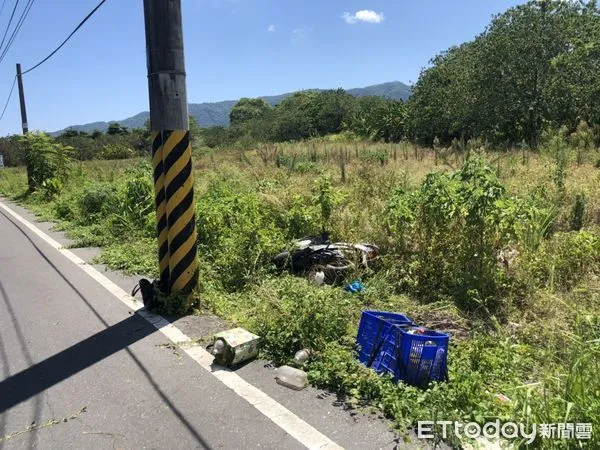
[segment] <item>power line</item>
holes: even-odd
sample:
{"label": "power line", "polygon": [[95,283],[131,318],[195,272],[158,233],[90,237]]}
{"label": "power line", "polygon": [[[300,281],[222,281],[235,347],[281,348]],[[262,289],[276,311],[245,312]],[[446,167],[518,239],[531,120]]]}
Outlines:
{"label": "power line", "polygon": [[9,103],[12,96],[13,91],[16,83],[17,77],[15,76],[10,92],[3,110],[1,114],[0,115],[0,122],[3,118]]}
{"label": "power line", "polygon": [[3,0],[2,5],[0,8],[0,18],[1,16],[5,6],[6,0]]}
{"label": "power line", "polygon": [[28,2],[25,6],[17,23],[5,47],[0,56],[0,63],[2,62],[8,52],[21,28],[31,9],[35,1],[36,0],[28,0]]}
{"label": "power line", "polygon": [[23,75],[28,73],[34,70],[40,66],[48,60],[62,48],[78,30],[82,27],[101,6],[106,2],[106,0],[102,0],[79,24],[63,42],[52,52],[46,57],[37,64],[29,69],[23,72]]}
{"label": "power line", "polygon": [[2,40],[0,44],[1,49],[4,44],[5,40],[11,25],[20,0],[15,0],[15,5],[13,9],[6,29],[3,36]]}

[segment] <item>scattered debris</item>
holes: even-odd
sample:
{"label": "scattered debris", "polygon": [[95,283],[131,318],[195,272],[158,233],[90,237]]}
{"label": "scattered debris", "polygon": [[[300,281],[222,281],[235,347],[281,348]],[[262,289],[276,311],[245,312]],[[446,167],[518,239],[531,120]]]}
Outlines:
{"label": "scattered debris", "polygon": [[16,437],[20,435],[25,434],[29,432],[51,427],[59,424],[68,422],[70,420],[76,419],[88,410],[86,405],[77,412],[69,416],[64,417],[60,419],[51,419],[44,423],[38,425],[35,421],[29,426],[23,430],[10,434],[0,437],[0,443],[7,441]]}
{"label": "scattered debris", "polygon": [[260,337],[242,328],[236,328],[218,333],[213,336],[213,342],[209,347],[210,351],[215,356],[214,363],[231,367],[244,362],[257,356],[259,351],[259,341]]}
{"label": "scattered debris", "polygon": [[171,350],[173,354],[174,355],[179,359],[181,359],[181,355],[179,351],[179,346],[175,344],[171,343],[164,343],[162,344],[157,344],[156,347],[163,348],[165,348]]}
{"label": "scattered debris", "polygon": [[498,263],[502,265],[505,270],[511,269],[514,265],[519,255],[518,250],[509,248],[498,251],[497,259]]}
{"label": "scattered debris", "polygon": [[309,349],[303,349],[297,352],[296,353],[294,359],[297,364],[301,365],[308,361],[312,355],[313,352]]}
{"label": "scattered debris", "polygon": [[344,289],[348,292],[353,293],[358,293],[363,292],[365,288],[363,284],[359,281],[355,281],[351,283],[347,285],[346,285]]}
{"label": "scattered debris", "polygon": [[276,369],[276,382],[279,384],[295,390],[301,390],[305,388],[308,383],[307,374],[302,370],[298,369],[288,366],[284,365]]}
{"label": "scattered debris", "polygon": [[314,272],[309,275],[309,278],[312,282],[318,286],[322,286],[325,282],[325,277],[326,279],[325,273],[322,271],[316,271],[318,272]]}
{"label": "scattered debris", "polygon": [[295,241],[292,249],[281,252],[272,259],[278,269],[283,270],[288,269],[295,273],[308,273],[310,279],[319,285],[323,283],[334,284],[343,280],[348,272],[359,266],[365,269],[373,269],[379,261],[379,248],[375,245],[367,243],[352,244],[344,242],[331,243],[328,236],[325,234],[319,237],[307,237]]}
{"label": "scattered debris", "polygon": [[511,403],[511,399],[505,395],[500,393],[498,393],[494,395],[501,403]]}

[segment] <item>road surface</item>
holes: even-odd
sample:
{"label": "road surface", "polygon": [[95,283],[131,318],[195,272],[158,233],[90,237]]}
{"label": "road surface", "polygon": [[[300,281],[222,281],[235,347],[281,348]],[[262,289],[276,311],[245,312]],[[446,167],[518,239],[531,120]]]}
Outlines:
{"label": "road surface", "polygon": [[[329,394],[310,389],[299,392],[289,390],[274,383],[272,371],[257,361],[222,377],[210,367],[204,366],[175,345],[146,318],[144,310],[136,312],[51,244],[51,237],[64,245],[69,243],[61,234],[50,231],[50,224],[37,224],[28,212],[0,198],[0,449],[120,449],[267,448],[280,449],[315,448],[406,448],[383,420],[361,413],[344,411]],[[107,271],[106,275],[128,292],[134,281]],[[195,318],[187,318],[174,325],[193,335]],[[95,251],[72,250],[89,262]],[[251,388],[260,393],[252,403],[243,391]],[[218,326],[219,322],[209,317],[204,319]]]}

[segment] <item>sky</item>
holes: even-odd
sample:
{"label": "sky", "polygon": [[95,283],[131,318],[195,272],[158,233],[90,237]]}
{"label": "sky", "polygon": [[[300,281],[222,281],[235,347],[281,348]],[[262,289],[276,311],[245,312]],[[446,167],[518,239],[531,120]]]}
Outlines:
{"label": "sky", "polygon": [[[190,103],[210,102],[275,94],[310,88],[354,88],[391,81],[414,83],[431,58],[451,46],[470,40],[483,31],[493,15],[502,12],[520,2],[513,0],[386,0],[301,0],[182,0],[188,99]],[[23,77],[30,130],[55,131],[74,124],[124,119],[148,109],[148,96],[143,9],[143,0],[108,0],[53,59]],[[0,64],[0,114],[15,76],[15,63],[21,63],[23,70],[30,68],[53,50],[100,0],[36,0],[12,46]],[[17,88],[0,123],[0,136],[21,132],[21,125]],[[15,2],[19,1],[17,17],[27,0],[0,0],[5,3],[0,19],[0,33],[4,33]]]}

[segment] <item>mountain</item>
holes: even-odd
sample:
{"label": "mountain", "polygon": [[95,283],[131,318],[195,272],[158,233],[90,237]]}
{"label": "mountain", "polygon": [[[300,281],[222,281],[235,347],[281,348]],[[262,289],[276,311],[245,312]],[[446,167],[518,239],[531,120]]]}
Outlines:
{"label": "mountain", "polygon": [[[193,103],[189,104],[189,112],[198,122],[202,127],[223,126],[227,126],[229,122],[229,113],[238,100],[230,100],[213,103]],[[411,92],[410,86],[398,81],[394,81],[360,88],[350,89],[346,91],[355,97],[370,96],[380,96],[397,100],[407,100]],[[108,128],[110,122],[95,122],[86,124],[70,126],[51,134],[58,135],[67,130],[73,130],[91,132],[95,130],[99,130],[105,132]],[[123,126],[130,128],[138,128],[143,127],[150,114],[146,111],[136,114],[135,116],[120,120],[110,121],[119,123]],[[260,97],[272,105],[275,105],[294,93],[286,93],[281,95]],[[313,89],[318,92],[321,89]]]}

